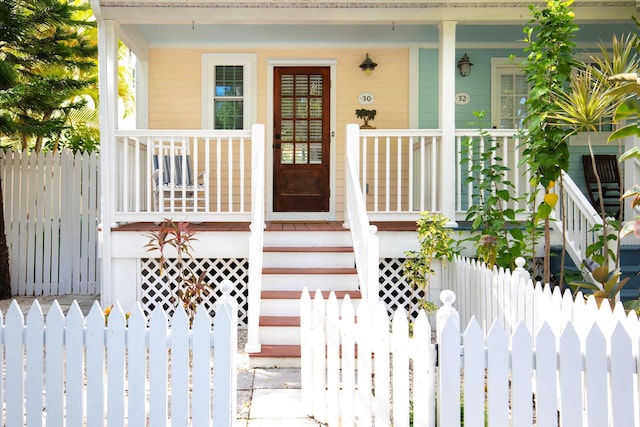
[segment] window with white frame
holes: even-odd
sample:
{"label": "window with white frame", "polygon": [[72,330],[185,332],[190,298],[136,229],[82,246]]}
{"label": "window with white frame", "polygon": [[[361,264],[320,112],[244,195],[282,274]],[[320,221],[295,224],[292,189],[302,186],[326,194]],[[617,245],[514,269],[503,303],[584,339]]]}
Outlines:
{"label": "window with white frame", "polygon": [[526,103],[529,91],[526,75],[520,66],[517,65],[520,61],[503,58],[493,58],[491,63],[492,65],[492,109],[491,114],[493,127],[504,129],[515,129],[524,127],[524,120],[527,115],[527,107]]}
{"label": "window with white frame", "polygon": [[202,121],[203,128],[209,129],[226,130],[248,129],[255,120],[256,114],[256,54],[203,54],[202,61],[203,90]]}

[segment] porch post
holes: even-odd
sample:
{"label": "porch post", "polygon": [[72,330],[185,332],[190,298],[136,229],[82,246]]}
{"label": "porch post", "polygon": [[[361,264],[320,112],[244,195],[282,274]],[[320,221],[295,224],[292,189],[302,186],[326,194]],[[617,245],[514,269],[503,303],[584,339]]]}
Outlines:
{"label": "porch post", "polygon": [[[456,21],[443,21],[438,25],[440,42],[439,55],[439,126],[442,132],[442,154],[441,163],[444,168],[452,168],[455,163],[455,103],[456,49]],[[440,206],[441,212],[449,219],[451,224],[455,226],[455,196],[456,192],[455,179],[446,179],[440,177],[441,181]]]}
{"label": "porch post", "polygon": [[113,303],[111,288],[112,281],[111,244],[111,228],[113,220],[115,196],[112,184],[113,176],[115,141],[115,131],[117,126],[118,82],[118,24],[112,20],[105,20],[97,17],[98,37],[99,91],[100,102],[100,178],[101,200],[102,242],[102,262],[101,305],[105,306]]}

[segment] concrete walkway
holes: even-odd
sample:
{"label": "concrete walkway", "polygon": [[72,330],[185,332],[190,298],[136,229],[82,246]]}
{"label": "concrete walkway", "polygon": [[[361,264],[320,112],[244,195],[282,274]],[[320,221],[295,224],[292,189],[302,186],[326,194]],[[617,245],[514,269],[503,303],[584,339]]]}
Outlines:
{"label": "concrete walkway", "polygon": [[317,426],[321,424],[305,415],[302,405],[300,382],[300,370],[296,368],[281,368],[265,369],[261,368],[238,372],[238,410],[237,427],[277,426],[281,427],[296,426]]}

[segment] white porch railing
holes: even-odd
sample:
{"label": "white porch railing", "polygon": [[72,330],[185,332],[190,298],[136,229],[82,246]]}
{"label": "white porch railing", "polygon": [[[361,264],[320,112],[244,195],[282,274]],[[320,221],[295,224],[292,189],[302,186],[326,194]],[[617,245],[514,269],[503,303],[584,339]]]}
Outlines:
{"label": "white porch railing", "polygon": [[[530,173],[522,173],[522,168],[519,164],[522,158],[522,150],[516,129],[489,129],[484,137],[478,130],[456,130],[456,147],[443,147],[442,142],[442,131],[437,129],[380,129],[380,130],[358,130],[360,151],[358,163],[359,177],[366,208],[371,220],[417,220],[419,212],[428,211],[456,214],[461,219],[469,205],[475,204],[473,183],[465,183],[466,178],[470,175],[472,166],[478,164],[481,154],[487,150],[490,143],[496,150],[496,155],[492,162],[498,162],[509,169],[505,178],[514,184],[514,194],[528,192]],[[446,206],[444,194],[446,180],[455,180],[455,206]],[[444,150],[455,150],[456,165],[445,165],[443,159]],[[509,207],[515,210],[527,210],[526,200],[512,201]],[[467,161],[460,152],[469,143],[468,157],[472,162]]]}
{"label": "white porch railing", "polygon": [[359,178],[358,169],[359,150],[358,125],[350,124],[347,128],[347,139],[345,160],[345,227],[350,229],[353,243],[358,277],[363,298],[373,304],[378,300],[379,250],[379,241],[376,234],[377,228],[369,223]]}
{"label": "white porch railing", "polygon": [[[523,148],[516,129],[489,129],[484,136],[479,130],[456,130],[456,181],[456,214],[464,214],[468,207],[478,203],[473,197],[477,192],[474,188],[475,182],[464,183],[468,177],[473,176],[472,167],[478,166],[485,168],[494,165],[505,166],[504,173],[506,180],[513,184],[513,190],[509,189],[515,196],[530,192],[530,183],[531,174],[526,166],[521,166]],[[504,207],[525,212],[530,210],[524,198],[520,200],[512,200],[509,205]],[[481,162],[481,155],[491,149],[495,150],[491,163]],[[483,176],[479,173],[476,178],[482,180]],[[466,152],[466,156],[462,153]]]}
{"label": "white porch railing", "polygon": [[205,221],[251,221],[251,182],[254,170],[263,171],[264,165],[253,165],[248,159],[256,149],[264,150],[264,130],[261,138],[255,135],[263,126],[259,125],[248,131],[170,130],[124,130],[116,132],[114,163],[110,169],[113,184],[112,199],[112,218],[114,222],[161,221],[170,213],[174,220]]}
{"label": "white porch railing", "polygon": [[358,163],[360,172],[359,176],[366,208],[371,219],[398,220],[416,220],[420,211],[443,211],[442,194],[441,190],[445,172],[442,162],[442,134],[441,130],[425,129],[406,129],[400,130],[387,129],[383,130],[359,130],[360,154]]}
{"label": "white porch railing", "polygon": [[599,232],[594,232],[593,229],[596,225],[603,225],[603,220],[568,174],[563,173],[562,178],[562,185],[555,186],[561,191],[560,195],[564,205],[564,217],[561,203],[557,204],[554,210],[553,215],[555,227],[561,233],[564,227],[566,242],[566,248],[567,252],[576,266],[581,269],[582,264],[582,260],[586,258],[586,250],[588,246],[594,243],[598,240]]}
{"label": "white porch railing", "polygon": [[[259,328],[263,250],[265,221],[264,208],[264,187],[265,183],[264,174],[264,161],[265,157],[264,144],[256,145],[252,154],[253,177],[252,182],[252,219],[250,227],[251,233],[249,240],[249,255],[248,324],[246,352],[260,352],[261,348],[259,338]],[[253,139],[260,141],[264,141],[264,126],[254,125],[253,130]]]}

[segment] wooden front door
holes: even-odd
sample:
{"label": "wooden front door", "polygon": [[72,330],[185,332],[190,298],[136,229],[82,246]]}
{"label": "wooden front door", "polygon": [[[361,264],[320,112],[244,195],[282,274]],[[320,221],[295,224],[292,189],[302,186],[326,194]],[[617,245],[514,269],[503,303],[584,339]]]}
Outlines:
{"label": "wooden front door", "polygon": [[274,138],[273,143],[274,175],[274,212],[327,212],[329,208],[330,113],[330,67],[275,67],[274,72]]}

